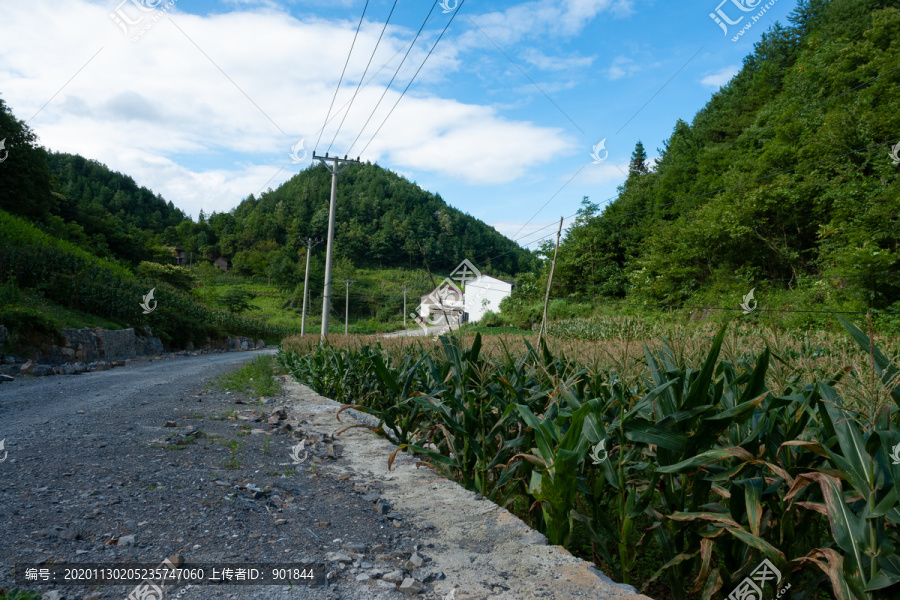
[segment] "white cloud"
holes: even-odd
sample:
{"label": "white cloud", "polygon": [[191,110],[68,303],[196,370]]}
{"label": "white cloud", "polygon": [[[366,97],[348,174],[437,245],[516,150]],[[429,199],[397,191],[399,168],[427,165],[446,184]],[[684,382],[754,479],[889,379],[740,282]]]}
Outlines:
{"label": "white cloud", "polygon": [[701,84],[705,86],[717,89],[728,83],[739,71],[740,67],[736,65],[731,65],[724,68],[715,73],[709,75],[701,79]]}
{"label": "white cloud", "polygon": [[533,47],[525,50],[522,55],[525,61],[542,70],[549,71],[561,71],[589,67],[593,62],[596,57],[582,57],[578,56],[564,57],[548,56],[542,52]]}
{"label": "white cloud", "polygon": [[497,11],[476,16],[472,20],[482,32],[474,31],[462,36],[462,44],[484,45],[483,35],[489,37],[494,43],[505,46],[530,37],[560,36],[564,37],[576,35],[590,22],[600,14],[605,12],[620,17],[631,14],[633,7],[633,0],[538,0],[515,5],[504,11]]}
{"label": "white cloud", "polygon": [[633,75],[643,70],[642,66],[635,63],[633,59],[624,56],[620,56],[615,58],[610,66],[607,70],[608,77],[612,80],[616,80],[624,77]]}
{"label": "white cloud", "polygon": [[[305,165],[290,165],[289,150],[302,137],[310,157],[347,54],[325,50],[349,47],[357,24],[350,19],[334,22],[315,18],[301,19],[264,7],[206,16],[181,13],[178,1],[136,43],[127,39],[109,16],[118,1],[44,0],[6,5],[0,28],[0,77],[4,82],[3,97],[18,117],[25,120],[38,113],[30,123],[43,144],[54,150],[82,154],[130,175],[191,214],[227,210],[262,187],[275,187]],[[445,39],[363,157],[406,171],[429,171],[473,183],[509,182],[548,161],[553,154],[571,149],[575,143],[559,129],[503,118],[497,109],[428,94],[429,82],[440,81],[457,68],[459,46]],[[414,33],[393,25],[386,31],[371,70],[393,60],[356,99],[332,150],[346,153],[401,59],[397,54]],[[383,24],[365,22],[356,45],[365,51],[354,52],[332,114],[337,114],[325,132],[318,150],[324,152],[344,114],[339,110],[350,100]],[[433,35],[415,48],[351,154],[360,154],[429,48]],[[564,13],[570,21],[616,2],[569,0]]]}
{"label": "white cloud", "polygon": [[[599,164],[589,163],[578,176],[575,181],[580,184],[600,184],[613,182],[618,183],[623,183],[627,176],[629,165],[629,161],[617,163],[604,162]],[[590,157],[586,157],[586,162],[589,161]]]}

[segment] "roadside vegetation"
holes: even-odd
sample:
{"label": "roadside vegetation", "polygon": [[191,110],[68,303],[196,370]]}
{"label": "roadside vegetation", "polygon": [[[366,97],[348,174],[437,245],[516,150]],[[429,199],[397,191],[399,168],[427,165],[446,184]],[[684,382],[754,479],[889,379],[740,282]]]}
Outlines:
{"label": "roadside vegetation", "polygon": [[[0,211],[0,270],[6,278],[0,284],[0,323],[10,330],[13,344],[35,343],[35,334],[54,334],[68,321],[142,328],[147,327],[168,346],[184,347],[190,343],[199,346],[212,339],[233,335],[261,338],[274,342],[291,332],[290,328],[276,326],[208,306],[196,300],[181,282],[190,281],[190,275],[175,267],[166,267],[167,275],[152,279],[154,270],[143,270],[144,277],[139,277],[115,261],[99,258],[71,244],[44,233],[25,219]],[[140,302],[153,289],[153,311],[145,315]]]}
{"label": "roadside vegetation", "polygon": [[222,390],[245,394],[252,397],[273,396],[278,394],[281,390],[281,386],[276,376],[281,370],[274,355],[261,355],[255,357],[240,368],[229,372],[214,380],[213,387]]}

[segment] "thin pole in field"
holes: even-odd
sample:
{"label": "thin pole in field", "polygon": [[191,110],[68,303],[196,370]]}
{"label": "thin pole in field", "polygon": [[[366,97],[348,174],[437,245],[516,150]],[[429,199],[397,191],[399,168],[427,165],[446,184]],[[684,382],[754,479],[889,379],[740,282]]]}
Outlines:
{"label": "thin pole in field", "polygon": [[407,327],[407,313],[406,315],[407,307],[407,285],[404,283],[402,287],[403,291],[403,309],[404,327],[405,331]]}
{"label": "thin pole in field", "polygon": [[563,222],[563,217],[561,217],[559,226],[553,258],[549,275],[543,311],[543,317],[539,334],[537,349],[538,352],[541,352],[541,341],[546,325],[549,299],[552,282],[557,256]]}
{"label": "thin pole in field", "polygon": [[307,238],[304,242],[307,248],[306,265],[306,269],[304,281],[302,310],[301,329],[301,336],[305,335],[305,323],[307,308],[307,302],[309,282],[310,260],[311,249],[323,241],[319,238]]}
{"label": "thin pole in field", "polygon": [[348,335],[349,309],[349,284],[357,282],[354,280],[345,279],[344,281],[346,285],[345,306],[345,335]]}

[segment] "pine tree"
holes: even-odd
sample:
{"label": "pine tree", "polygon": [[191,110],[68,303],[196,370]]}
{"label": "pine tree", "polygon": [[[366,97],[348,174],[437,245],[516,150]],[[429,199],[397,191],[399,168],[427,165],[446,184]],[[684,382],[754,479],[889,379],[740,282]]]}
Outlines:
{"label": "pine tree", "polygon": [[632,155],[629,167],[629,174],[641,175],[649,172],[649,169],[647,165],[647,154],[641,141],[638,141]]}

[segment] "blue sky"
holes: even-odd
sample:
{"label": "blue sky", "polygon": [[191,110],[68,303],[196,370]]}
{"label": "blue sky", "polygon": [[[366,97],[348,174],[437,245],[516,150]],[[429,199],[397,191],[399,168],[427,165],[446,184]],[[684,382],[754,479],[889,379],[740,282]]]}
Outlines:
{"label": "blue sky", "polygon": [[[335,135],[382,30],[394,0],[371,0],[328,124],[316,145],[366,0],[232,0],[218,3],[207,0],[39,0],[6,5],[0,29],[0,94],[19,118],[27,121],[47,148],[81,154],[128,174],[196,217],[200,211],[228,211],[250,194],[276,186],[310,164],[312,150],[346,153],[357,154],[403,175],[525,245],[549,233],[560,217],[574,214],[584,195],[601,204],[614,196],[636,142],[640,139],[653,159],[679,117],[688,121],[737,70],[760,36],[774,21],[786,22],[796,0],[775,0],[756,23],[750,18],[768,5],[761,0],[668,2],[632,0],[463,1],[445,0],[438,5],[389,89],[387,85],[433,3],[426,1],[399,0],[360,90],[339,132]],[[384,126],[372,137],[451,18],[452,23]],[[709,15],[717,10],[736,25],[727,25],[727,34]],[[602,139],[606,142],[597,164],[590,153]],[[753,25],[734,42],[732,37],[747,24]]]}

